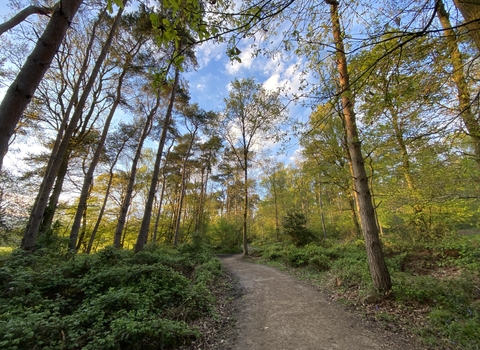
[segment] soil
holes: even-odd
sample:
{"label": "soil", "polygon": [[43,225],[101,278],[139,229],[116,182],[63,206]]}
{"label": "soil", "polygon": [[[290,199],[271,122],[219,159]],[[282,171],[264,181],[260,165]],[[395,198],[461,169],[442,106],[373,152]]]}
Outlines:
{"label": "soil", "polygon": [[202,349],[235,350],[311,350],[334,349],[356,350],[365,349],[400,349],[404,350],[423,349],[419,344],[413,344],[411,340],[401,334],[388,332],[377,323],[368,320],[334,301],[326,294],[288,274],[271,267],[250,262],[239,255],[219,257],[234,287],[226,299],[220,317],[224,320],[219,326],[219,330],[215,331],[215,341],[202,344]]}

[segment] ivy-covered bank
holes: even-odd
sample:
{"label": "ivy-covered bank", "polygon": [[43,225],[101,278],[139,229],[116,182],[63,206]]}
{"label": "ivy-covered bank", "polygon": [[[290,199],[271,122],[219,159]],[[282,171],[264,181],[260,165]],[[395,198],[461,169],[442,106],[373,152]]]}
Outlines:
{"label": "ivy-covered bank", "polygon": [[1,259],[0,274],[0,348],[5,350],[26,349],[163,349],[181,346],[201,337],[201,332],[194,324],[199,318],[210,317],[214,310],[215,299],[211,290],[222,274],[220,263],[206,248],[184,245],[178,249],[150,246],[138,253],[109,247],[93,255],[75,255],[67,259],[64,253],[47,250],[40,250],[32,254],[17,250]]}

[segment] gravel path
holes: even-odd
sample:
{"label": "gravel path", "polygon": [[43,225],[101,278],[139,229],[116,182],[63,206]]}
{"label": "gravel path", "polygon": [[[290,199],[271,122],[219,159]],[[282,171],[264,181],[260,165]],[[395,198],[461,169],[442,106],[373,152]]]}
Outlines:
{"label": "gravel path", "polygon": [[311,350],[334,349],[354,350],[367,349],[402,349],[406,350],[421,349],[417,346],[413,347],[405,342],[402,337],[396,334],[390,334],[350,312],[343,307],[329,300],[325,295],[294,277],[270,267],[249,262],[237,255],[220,258],[224,267],[239,283],[245,294],[235,301],[235,310],[236,328],[229,340],[224,340],[220,349],[245,350]]}

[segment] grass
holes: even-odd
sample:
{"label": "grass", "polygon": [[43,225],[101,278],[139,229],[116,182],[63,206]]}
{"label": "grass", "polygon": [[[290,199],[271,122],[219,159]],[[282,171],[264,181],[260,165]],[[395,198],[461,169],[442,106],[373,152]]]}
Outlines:
{"label": "grass", "polygon": [[254,254],[265,262],[288,269],[301,278],[306,279],[331,291],[334,298],[345,302],[360,309],[369,317],[374,318],[389,328],[396,331],[401,330],[420,336],[425,345],[436,348],[473,350],[480,348],[480,236],[469,236],[449,237],[436,242],[413,244],[384,240],[384,252],[393,283],[393,292],[385,294],[379,293],[375,290],[370,277],[364,244],[361,240],[353,242],[343,242],[332,240],[324,240],[316,244],[310,244],[304,247],[297,247],[289,243],[274,243],[257,247]]}

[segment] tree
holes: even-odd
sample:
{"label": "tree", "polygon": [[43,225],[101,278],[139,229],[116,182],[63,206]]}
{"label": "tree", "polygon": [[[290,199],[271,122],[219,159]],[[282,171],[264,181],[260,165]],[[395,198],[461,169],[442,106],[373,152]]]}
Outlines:
{"label": "tree", "polygon": [[61,0],[57,4],[49,22],[38,42],[15,79],[10,86],[5,95],[0,106],[0,169],[3,164],[3,159],[8,149],[9,141],[27,105],[31,99],[60,46],[67,30],[72,22],[76,13],[83,1],[81,0]]}
{"label": "tree", "polygon": [[[460,51],[456,34],[450,22],[449,15],[445,8],[442,0],[438,0],[437,15],[444,31],[445,37],[450,54],[451,63],[453,68],[452,79],[456,86],[459,106],[460,115],[467,129],[468,133],[472,140],[475,160],[480,169],[480,124],[472,110],[472,105],[470,89],[464,74],[464,65],[462,55]],[[479,27],[470,33],[476,41],[477,45],[480,50],[480,36]],[[461,8],[466,7],[470,7],[466,1],[455,1]],[[470,15],[478,20],[480,17],[480,10],[476,13]],[[472,23],[468,27],[478,24]],[[480,6],[480,1],[476,6]]]}
{"label": "tree", "polygon": [[280,137],[280,125],[286,121],[286,107],[280,100],[279,92],[272,92],[267,90],[255,82],[254,77],[249,79],[235,80],[232,82],[229,97],[224,100],[226,105],[224,113],[220,117],[218,131],[225,139],[228,143],[239,165],[243,171],[244,196],[243,215],[243,254],[248,255],[247,217],[249,208],[248,177],[251,162],[253,161],[255,149],[259,147],[259,142],[261,138],[275,140]]}
{"label": "tree", "polygon": [[156,155],[155,163],[152,175],[152,178],[143,217],[142,222],[135,246],[135,251],[138,252],[142,250],[148,239],[148,234],[149,232],[154,200],[159,177],[160,166],[163,153],[163,149],[167,138],[167,133],[172,119],[173,109],[179,83],[180,75],[180,68],[176,66],[175,70],[174,77],[171,87],[171,93],[165,117]]}
{"label": "tree", "polygon": [[480,50],[480,0],[454,0],[455,5],[459,9],[463,16],[466,22],[466,25],[469,31],[469,34],[472,38],[476,45],[478,50]]}
{"label": "tree", "polygon": [[121,18],[124,8],[120,8],[115,18],[106,41],[103,46],[90,76],[69,123],[57,152],[52,154],[51,168],[47,172],[36,200],[22,242],[22,249],[28,250],[32,250],[40,227],[48,200],[49,195],[61,164],[70,142],[72,136],[83,113],[83,109],[94,85],[95,81],[109,50]]}
{"label": "tree", "polygon": [[380,290],[387,291],[391,289],[392,285],[389,273],[385,262],[379,237],[379,232],[375,217],[375,212],[370,191],[361,148],[361,143],[356,122],[353,97],[350,84],[347,63],[341,29],[340,20],[338,9],[339,5],[335,0],[326,0],[330,7],[332,30],[336,52],[337,65],[338,69],[338,76],[346,133],[346,138],[353,172],[352,176],[355,184],[355,189],[357,196],[362,228],[364,235],[371,276],[375,286]]}

